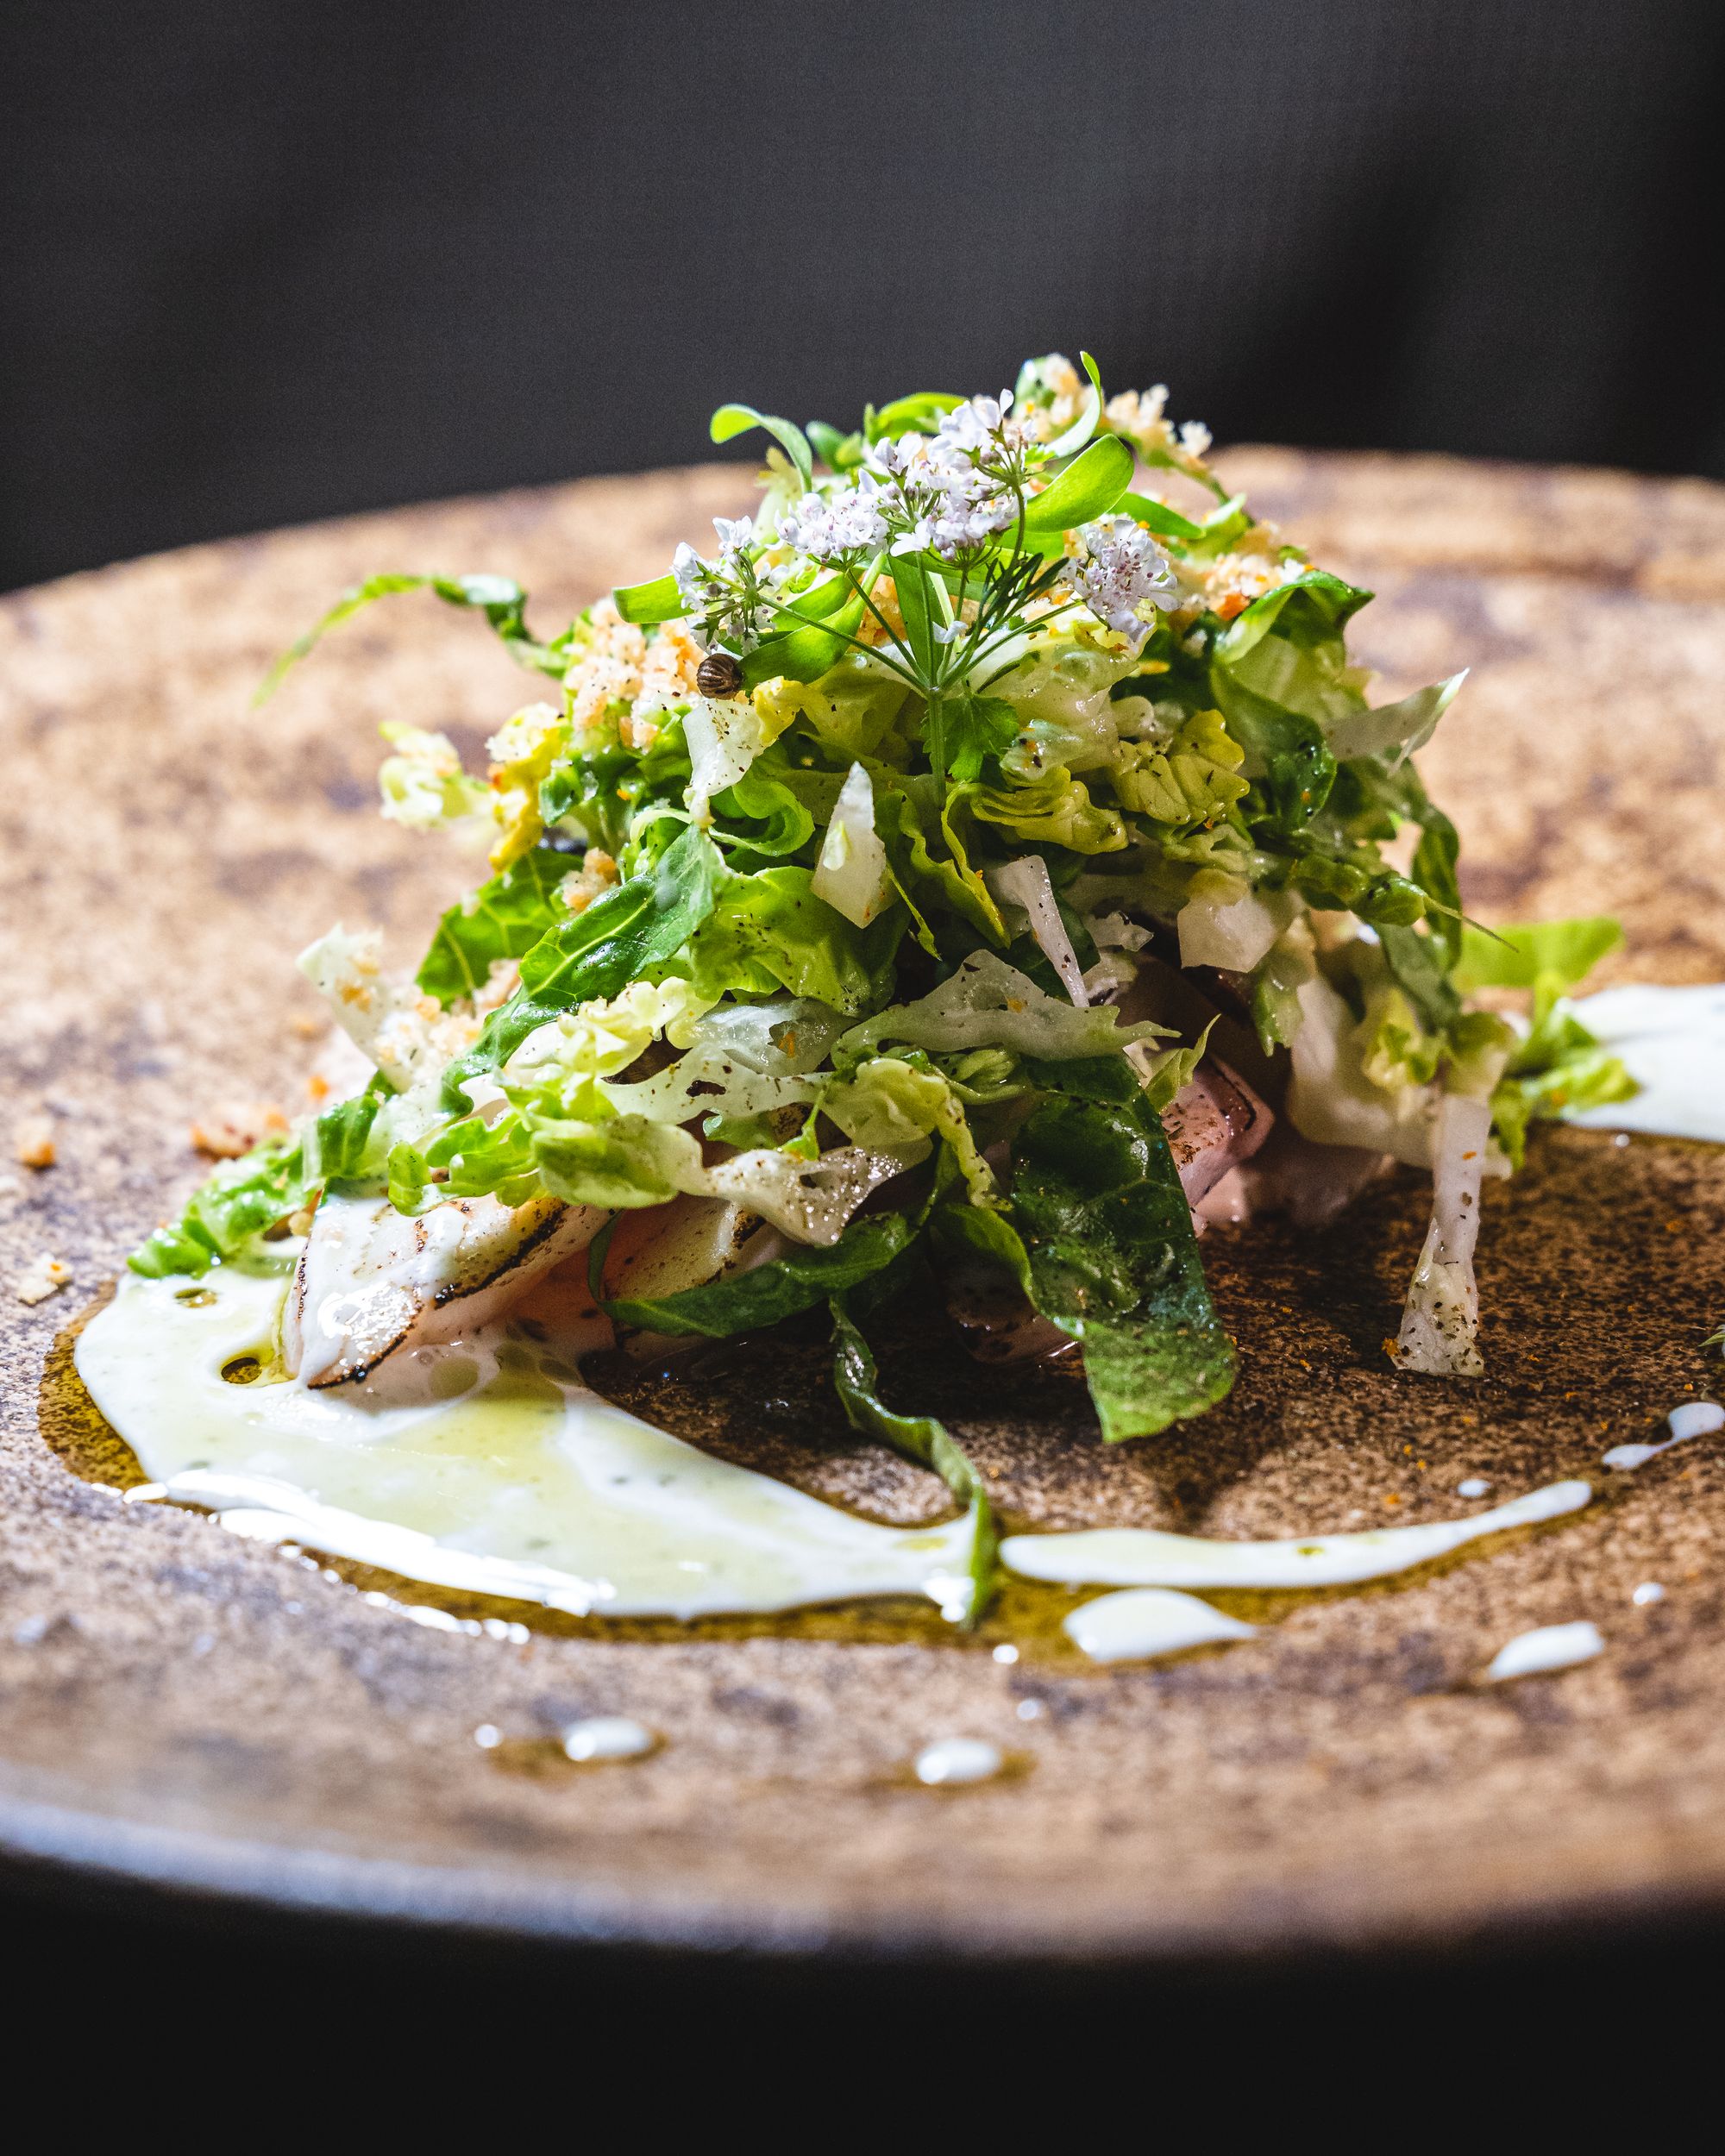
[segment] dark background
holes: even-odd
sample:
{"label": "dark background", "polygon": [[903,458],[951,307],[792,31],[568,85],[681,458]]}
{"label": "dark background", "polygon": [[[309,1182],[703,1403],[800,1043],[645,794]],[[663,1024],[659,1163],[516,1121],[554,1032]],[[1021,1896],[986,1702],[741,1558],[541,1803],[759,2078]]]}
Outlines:
{"label": "dark background", "polygon": [[1707,209],[1725,85],[1725,8],[1716,0],[1132,0],[787,5],[350,0],[7,0],[0,33],[0,587],[193,540],[418,498],[699,458],[710,408],[726,397],[834,420],[916,386],[996,389],[1026,353],[1088,346],[1113,387],[1170,382],[1174,411],[1232,436],[1725,473],[1718,218]]}

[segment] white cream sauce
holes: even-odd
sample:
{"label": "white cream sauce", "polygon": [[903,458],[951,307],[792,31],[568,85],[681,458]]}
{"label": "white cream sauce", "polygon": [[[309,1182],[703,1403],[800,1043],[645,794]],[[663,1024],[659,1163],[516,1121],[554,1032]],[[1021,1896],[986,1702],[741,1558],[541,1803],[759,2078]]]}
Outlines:
{"label": "white cream sauce", "polygon": [[1484,1674],[1486,1682],[1497,1683],[1570,1667],[1598,1657],[1604,1650],[1604,1642],[1596,1625],[1588,1620],[1537,1628],[1515,1636],[1501,1649]]}
{"label": "white cream sauce", "polygon": [[1484,1536],[1560,1517],[1586,1506],[1592,1494],[1586,1482],[1569,1481],[1546,1487],[1468,1519],[1304,1539],[1229,1542],[1142,1529],[1107,1529],[1007,1537],[1000,1548],[1007,1566],[1026,1576],[1061,1583],[1193,1588],[1286,1589],[1348,1584],[1390,1575],[1436,1558]]}
{"label": "white cream sauce", "polygon": [[561,1746],[567,1757],[576,1763],[602,1763],[643,1758],[656,1749],[659,1742],[652,1732],[634,1719],[620,1716],[598,1716],[577,1721],[564,1732]]}
{"label": "white cream sauce", "polygon": [[1710,1434],[1725,1426],[1725,1408],[1709,1400],[1682,1403],[1668,1413],[1666,1420],[1672,1435],[1661,1443],[1630,1442],[1612,1447],[1602,1456],[1603,1464],[1619,1471],[1630,1471],[1676,1445],[1699,1436]]}
{"label": "white cream sauce", "polygon": [[[712,1457],[615,1407],[580,1384],[574,1360],[593,1335],[555,1328],[543,1302],[534,1304],[543,1341],[508,1320],[392,1358],[388,1378],[319,1390],[272,1373],[274,1331],[287,1277],[223,1268],[197,1285],[128,1276],[78,1338],[76,1364],[97,1405],[168,1498],[208,1507],[243,1533],[296,1543],[435,1583],[587,1614],[678,1616],[774,1611],[852,1598],[925,1594],[957,1614],[967,1590],[968,1522],[905,1531],[862,1520],[764,1476]],[[267,1366],[253,1383],[224,1381],[223,1368],[248,1357]]]}
{"label": "white cream sauce", "polygon": [[999,1747],[984,1739],[953,1736],[931,1743],[919,1753],[913,1764],[917,1778],[927,1786],[951,1786],[969,1784],[992,1778],[1001,1771],[1005,1758]]}
{"label": "white cream sauce", "polygon": [[1170,1589],[1145,1588],[1105,1595],[1084,1604],[1066,1616],[1062,1629],[1089,1658],[1102,1662],[1147,1659],[1200,1645],[1254,1637],[1259,1627],[1225,1614],[1193,1595]]}
{"label": "white cream sauce", "polygon": [[1725,983],[1682,987],[1625,985],[1580,999],[1573,1006],[1578,1019],[1622,1060],[1643,1089],[1633,1099],[1577,1113],[1568,1119],[1584,1126],[1725,1142]]}

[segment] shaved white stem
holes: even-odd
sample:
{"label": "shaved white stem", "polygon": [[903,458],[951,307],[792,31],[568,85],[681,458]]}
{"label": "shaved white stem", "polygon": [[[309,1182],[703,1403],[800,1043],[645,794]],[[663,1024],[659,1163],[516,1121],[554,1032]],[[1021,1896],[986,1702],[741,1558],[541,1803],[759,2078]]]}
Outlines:
{"label": "shaved white stem", "polygon": [[1472,1376],[1483,1374],[1484,1363],[1477,1344],[1478,1300],[1472,1262],[1478,1233],[1480,1192],[1490,1129],[1490,1100],[1448,1093],[1440,1099],[1435,1131],[1433,1218],[1405,1304],[1395,1357],[1399,1368],[1425,1374]]}
{"label": "shaved white stem", "polygon": [[1087,1007],[1090,1000],[1086,982],[1056,900],[1045,861],[1038,855],[1026,855],[988,873],[987,882],[995,898],[1024,909],[1029,917],[1031,933],[1062,981],[1075,1006]]}

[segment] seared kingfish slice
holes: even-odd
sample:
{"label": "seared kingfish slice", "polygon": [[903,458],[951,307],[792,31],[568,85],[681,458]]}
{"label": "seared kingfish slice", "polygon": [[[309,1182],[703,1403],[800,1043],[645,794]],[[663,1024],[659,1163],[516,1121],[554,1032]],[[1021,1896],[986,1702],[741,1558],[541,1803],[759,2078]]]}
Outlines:
{"label": "seared kingfish slice", "polygon": [[282,1315],[282,1355],[287,1367],[314,1389],[361,1380],[401,1347],[444,1340],[486,1323],[505,1309],[541,1275],[589,1243],[606,1216],[601,1209],[571,1206],[543,1195],[512,1210],[490,1196],[451,1199],[416,1217],[400,1213],[384,1198],[355,1198],[326,1193],[317,1209]]}

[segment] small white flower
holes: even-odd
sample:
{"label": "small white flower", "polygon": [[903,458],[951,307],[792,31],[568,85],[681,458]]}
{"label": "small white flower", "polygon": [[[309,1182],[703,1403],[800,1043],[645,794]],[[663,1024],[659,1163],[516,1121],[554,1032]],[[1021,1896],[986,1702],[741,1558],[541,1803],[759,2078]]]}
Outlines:
{"label": "small white flower", "polygon": [[1142,645],[1150,628],[1149,607],[1170,611],[1181,601],[1179,586],[1170,564],[1149,532],[1127,516],[1113,514],[1084,526],[1076,536],[1086,552],[1071,564],[1072,579],[1086,604],[1110,627]]}
{"label": "small white flower", "polygon": [[1007,420],[1013,401],[1013,392],[1008,388],[996,399],[985,397],[972,398],[941,417],[935,438],[936,452],[954,450],[969,454],[980,454],[991,446],[1016,447],[1024,432],[1020,424]]}
{"label": "small white flower", "polygon": [[733,555],[747,548],[752,542],[754,536],[753,519],[747,516],[735,519],[716,517],[712,520],[723,555]]}
{"label": "small white flower", "polygon": [[704,606],[706,564],[688,542],[681,542],[674,554],[672,572],[680,596],[692,611]]}
{"label": "small white flower", "polygon": [[828,496],[807,495],[779,518],[781,536],[814,558],[826,560],[855,553],[876,550],[887,541],[888,527],[872,488],[867,492],[856,488]]}
{"label": "small white flower", "polygon": [[1178,431],[1179,444],[1186,453],[1195,459],[1202,459],[1212,445],[1213,437],[1209,429],[1201,422],[1189,420],[1182,424]]}

